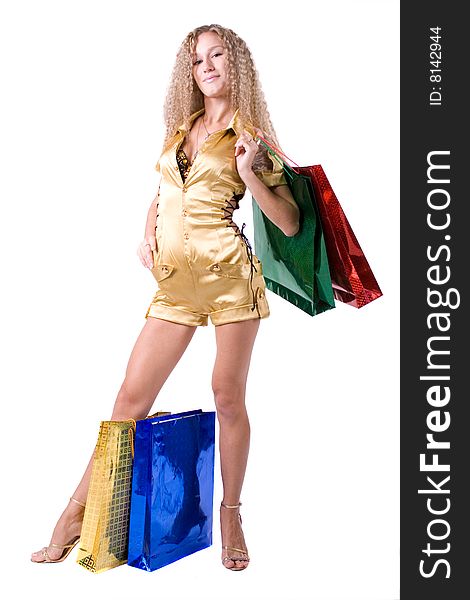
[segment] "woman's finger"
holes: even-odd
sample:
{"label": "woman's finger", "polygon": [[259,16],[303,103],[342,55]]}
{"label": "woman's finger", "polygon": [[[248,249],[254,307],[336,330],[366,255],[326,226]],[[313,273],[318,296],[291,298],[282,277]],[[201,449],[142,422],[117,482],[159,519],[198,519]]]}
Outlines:
{"label": "woman's finger", "polygon": [[156,250],[156,241],[151,240],[149,241],[145,240],[140,243],[137,253],[144,267],[153,268],[154,265],[153,250]]}
{"label": "woman's finger", "polygon": [[245,130],[240,134],[240,135],[236,143],[236,145],[241,145],[245,143],[249,143],[253,138],[250,133]]}
{"label": "woman's finger", "polygon": [[147,242],[144,245],[145,248],[146,258],[147,267],[151,269],[154,265],[154,260],[152,251],[153,249],[151,243]]}
{"label": "woman's finger", "polygon": [[235,144],[235,148],[236,152],[239,149],[244,148],[246,151],[250,146],[251,142],[254,142],[253,138],[248,132],[244,131],[240,135],[238,139]]}

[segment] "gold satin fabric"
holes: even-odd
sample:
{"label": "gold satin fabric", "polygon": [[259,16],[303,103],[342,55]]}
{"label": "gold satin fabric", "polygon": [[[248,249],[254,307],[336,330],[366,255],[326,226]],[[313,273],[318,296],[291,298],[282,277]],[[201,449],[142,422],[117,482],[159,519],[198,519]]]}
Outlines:
{"label": "gold satin fabric", "polygon": [[[232,217],[246,188],[237,171],[234,150],[235,143],[241,132],[237,109],[227,127],[210,135],[202,145],[189,171],[187,179],[184,183],[175,157],[187,133],[185,126],[180,126],[171,146],[162,153],[155,168],[161,175],[156,225],[157,250],[154,254],[154,267],[152,271],[159,287],[145,315],[188,325],[206,326],[209,316],[213,325],[269,316],[270,312],[265,292],[265,283],[262,273],[262,265],[257,256],[249,251]],[[268,187],[286,183],[281,164],[270,156],[273,169],[254,172]],[[204,112],[203,108],[190,116],[191,123]],[[246,125],[245,130],[254,136],[254,129]]]}

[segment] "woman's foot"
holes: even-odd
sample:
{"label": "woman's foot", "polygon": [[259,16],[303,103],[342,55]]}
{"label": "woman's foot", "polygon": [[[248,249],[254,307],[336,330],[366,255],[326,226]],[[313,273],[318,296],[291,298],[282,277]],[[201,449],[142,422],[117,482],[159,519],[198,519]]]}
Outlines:
{"label": "woman's foot", "polygon": [[[50,544],[65,545],[70,543],[76,536],[80,536],[84,513],[84,506],[71,499],[68,505],[59,519],[54,529]],[[64,552],[64,549],[54,547],[50,545],[30,555],[33,562],[45,562],[49,556],[50,561],[54,561],[60,558]],[[43,551],[46,550],[46,555]]]}
{"label": "woman's foot", "polygon": [[220,516],[221,524],[222,548],[222,561],[224,566],[231,570],[243,570],[248,566],[249,560],[248,553],[241,524],[242,522],[239,510],[240,503],[237,505],[229,505],[226,503],[221,503]]}

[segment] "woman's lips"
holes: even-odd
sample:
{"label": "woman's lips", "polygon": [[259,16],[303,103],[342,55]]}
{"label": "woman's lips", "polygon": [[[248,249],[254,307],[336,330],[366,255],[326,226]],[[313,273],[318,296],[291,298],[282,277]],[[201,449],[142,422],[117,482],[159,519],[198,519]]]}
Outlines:
{"label": "woman's lips", "polygon": [[213,76],[213,77],[205,79],[204,81],[207,83],[209,83],[215,80],[218,76]]}

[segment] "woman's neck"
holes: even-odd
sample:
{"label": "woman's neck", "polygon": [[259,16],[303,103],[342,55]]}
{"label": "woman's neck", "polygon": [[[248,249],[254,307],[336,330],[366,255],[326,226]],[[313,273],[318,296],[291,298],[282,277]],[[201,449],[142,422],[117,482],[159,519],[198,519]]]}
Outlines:
{"label": "woman's neck", "polygon": [[205,98],[204,107],[205,111],[203,116],[206,127],[210,130],[213,128],[221,128],[221,126],[226,126],[230,121],[235,111],[231,107],[228,100],[221,101],[219,98]]}

